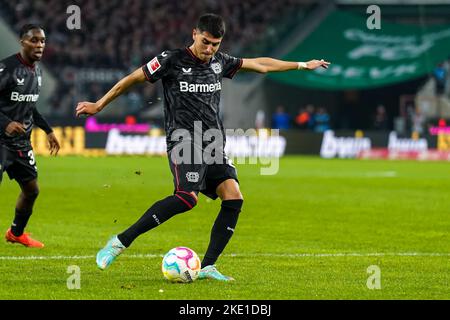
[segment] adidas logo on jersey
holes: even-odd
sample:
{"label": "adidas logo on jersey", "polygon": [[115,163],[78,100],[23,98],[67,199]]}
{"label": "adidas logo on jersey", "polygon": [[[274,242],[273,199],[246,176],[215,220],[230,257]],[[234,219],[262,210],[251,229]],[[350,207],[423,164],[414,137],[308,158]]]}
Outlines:
{"label": "adidas logo on jersey", "polygon": [[28,94],[24,95],[20,94],[17,92],[11,92],[11,101],[21,102],[25,101],[26,102],[35,102],[38,100],[39,96],[39,94]]}
{"label": "adidas logo on jersey", "polygon": [[205,93],[213,92],[221,90],[221,84],[220,82],[209,84],[191,84],[187,82],[179,82],[180,86],[180,91],[182,92],[203,93],[207,92]]}

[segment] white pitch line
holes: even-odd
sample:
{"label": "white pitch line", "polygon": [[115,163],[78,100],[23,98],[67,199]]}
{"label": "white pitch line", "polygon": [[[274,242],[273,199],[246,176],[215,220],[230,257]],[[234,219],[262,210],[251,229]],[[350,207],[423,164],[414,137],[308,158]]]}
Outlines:
{"label": "white pitch line", "polygon": [[370,178],[381,177],[397,177],[397,172],[393,171],[384,171],[382,172],[367,172],[365,175],[365,176]]}
{"label": "white pitch line", "polygon": [[[412,252],[401,252],[397,253],[393,252],[394,253],[309,253],[287,254],[265,253],[235,254],[226,254],[223,256],[234,257],[255,257],[294,258],[315,257],[313,258],[334,257],[450,257],[450,253],[434,253]],[[95,255],[88,255],[84,256],[0,256],[0,260],[80,260],[95,259]],[[135,254],[133,255],[123,255],[122,258],[162,258],[163,254]]]}

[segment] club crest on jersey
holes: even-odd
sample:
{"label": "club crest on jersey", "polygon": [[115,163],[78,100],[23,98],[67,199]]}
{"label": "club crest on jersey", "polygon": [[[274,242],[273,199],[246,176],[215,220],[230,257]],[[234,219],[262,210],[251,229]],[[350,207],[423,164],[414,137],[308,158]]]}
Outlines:
{"label": "club crest on jersey", "polygon": [[149,69],[150,74],[154,74],[161,66],[157,57],[153,58],[147,65],[148,71]]}
{"label": "club crest on jersey", "polygon": [[222,72],[222,67],[220,63],[219,62],[215,62],[211,64],[211,67],[214,72],[214,73],[218,74]]}
{"label": "club crest on jersey", "polygon": [[40,76],[38,76],[37,80],[38,78],[38,85],[41,86],[42,84],[42,77]]}
{"label": "club crest on jersey", "polygon": [[188,181],[189,182],[193,183],[197,183],[199,180],[199,173],[197,172],[187,172],[186,177]]}

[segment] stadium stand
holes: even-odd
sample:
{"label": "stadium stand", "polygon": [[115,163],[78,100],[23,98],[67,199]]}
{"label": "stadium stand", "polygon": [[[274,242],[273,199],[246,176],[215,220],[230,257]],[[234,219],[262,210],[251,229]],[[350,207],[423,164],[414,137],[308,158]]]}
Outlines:
{"label": "stadium stand", "polygon": [[[64,117],[72,114],[74,103],[83,99],[96,99],[118,79],[141,65],[163,50],[188,45],[191,40],[191,31],[199,14],[206,12],[213,12],[223,15],[227,23],[227,38],[221,49],[234,55],[249,54],[265,55],[305,14],[314,5],[313,1],[301,0],[266,1],[253,0],[245,1],[236,0],[224,1],[199,1],[195,0],[179,1],[157,0],[153,1],[135,0],[126,1],[114,0],[83,0],[74,2],[70,0],[45,0],[31,1],[1,0],[0,13],[2,17],[17,32],[23,24],[31,22],[39,23],[45,27],[48,39],[47,46],[43,61],[59,79],[59,85],[50,102],[52,115]],[[150,86],[142,86],[126,95],[127,101],[119,101],[125,108],[114,109],[120,114],[138,114],[157,101],[158,90]],[[68,30],[66,24],[67,17],[66,8],[73,3],[81,7],[81,30]]]}

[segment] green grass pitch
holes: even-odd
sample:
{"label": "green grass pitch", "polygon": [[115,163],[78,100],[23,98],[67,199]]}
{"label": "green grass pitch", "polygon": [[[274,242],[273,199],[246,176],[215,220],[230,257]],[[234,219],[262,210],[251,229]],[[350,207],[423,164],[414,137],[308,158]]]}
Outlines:
{"label": "green grass pitch", "polygon": [[[434,162],[331,160],[308,157],[286,157],[281,160],[278,175],[260,176],[260,166],[238,164],[238,173],[245,202],[235,234],[217,264],[219,270],[236,278],[236,282],[226,283],[207,280],[186,284],[172,284],[165,281],[160,270],[162,255],[174,246],[189,246],[202,257],[207,246],[211,227],[220,207],[220,201],[212,201],[200,194],[198,206],[193,211],[176,216],[164,224],[138,238],[128,250],[106,271],[100,271],[95,265],[95,254],[112,235],[122,231],[137,220],[153,202],[172,193],[172,179],[166,158],[126,157],[86,158],[80,157],[48,158],[38,157],[41,193],[27,229],[47,246],[42,249],[32,249],[2,241],[0,245],[0,299],[197,299],[201,300],[228,299],[294,300],[307,299],[448,299],[450,283],[450,207],[449,203],[450,177],[449,163]],[[0,192],[0,227],[3,233],[11,223],[19,187],[4,174]],[[68,289],[67,282],[72,273],[67,272],[70,265],[80,269],[80,289]],[[379,267],[379,282],[371,282],[371,278],[370,266]],[[367,282],[380,284],[374,289],[369,289]]]}

